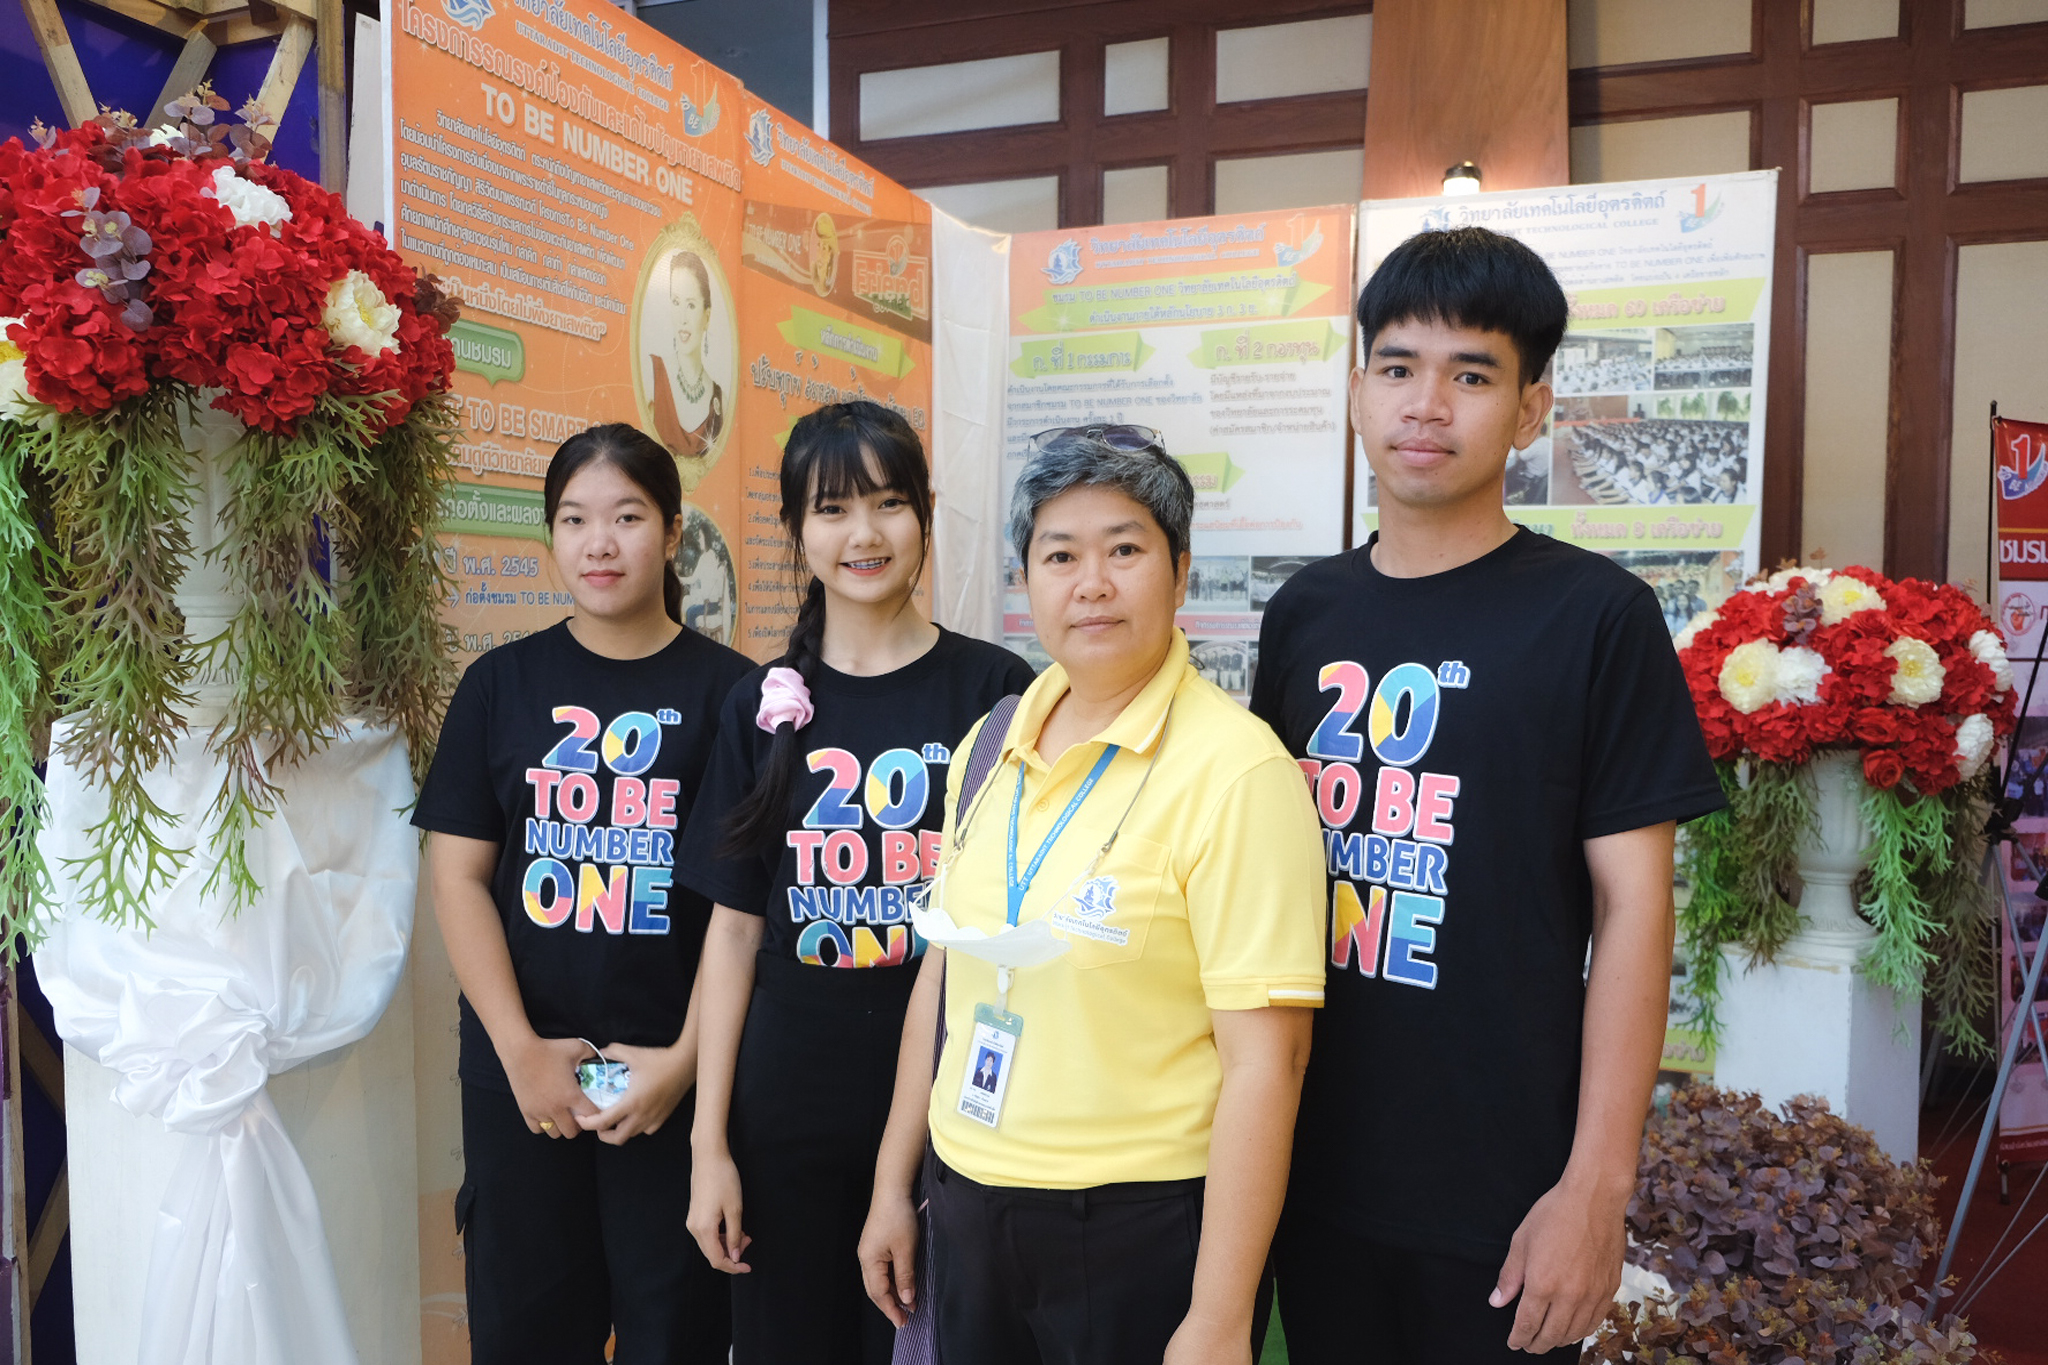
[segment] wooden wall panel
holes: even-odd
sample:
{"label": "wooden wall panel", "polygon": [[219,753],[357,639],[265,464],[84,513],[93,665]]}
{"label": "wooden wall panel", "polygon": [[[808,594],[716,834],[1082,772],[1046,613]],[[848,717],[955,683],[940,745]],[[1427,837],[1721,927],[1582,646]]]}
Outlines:
{"label": "wooden wall panel", "polygon": [[[1218,105],[1215,100],[1215,29],[1273,23],[1371,11],[1363,0],[1266,0],[1253,16],[1236,0],[1116,0],[1112,3],[1077,3],[1073,0],[830,0],[831,123],[837,144],[912,188],[1057,174],[1062,180],[1062,225],[1093,225],[1101,216],[1101,172],[1115,167],[1165,164],[1169,170],[1169,201],[1175,217],[1210,213],[1215,159],[1315,150],[1361,142],[1367,93],[1358,91]],[[1062,53],[1062,112],[1058,123],[869,142],[859,139],[859,74],[1055,48]],[[1171,38],[1170,110],[1104,117],[1103,45],[1159,37]]]}
{"label": "wooden wall panel", "polygon": [[1569,182],[1566,0],[1527,0],[1507,5],[1470,0],[1379,0],[1375,6],[1369,113],[1365,135],[1365,198],[1399,198],[1438,193],[1446,167],[1468,159],[1480,165],[1488,191],[1560,185]]}
{"label": "wooden wall panel", "polygon": [[[1805,305],[1807,263],[1812,253],[1893,250],[1896,324],[1888,397],[1868,399],[1886,406],[1884,570],[1942,581],[1948,577],[1956,254],[1962,244],[2048,239],[2048,180],[1959,185],[1956,179],[1959,90],[2039,81],[2048,67],[2048,23],[1979,31],[1960,28],[1961,0],[1904,0],[1898,37],[1816,48],[1810,45],[1802,4],[1757,0],[1760,39],[1750,55],[1571,72],[1570,118],[1574,124],[1739,109],[1756,112],[1756,166],[1781,169],[1762,537],[1764,562],[1799,555],[1804,497]],[[1817,101],[1892,98],[1902,101],[1899,187],[1834,193],[1806,193],[1807,108]]]}

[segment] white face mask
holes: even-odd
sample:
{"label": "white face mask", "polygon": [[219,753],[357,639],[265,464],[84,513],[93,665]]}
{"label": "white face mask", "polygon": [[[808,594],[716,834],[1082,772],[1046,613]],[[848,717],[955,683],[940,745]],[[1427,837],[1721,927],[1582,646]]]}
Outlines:
{"label": "white face mask", "polygon": [[1039,965],[1071,951],[1072,942],[1053,937],[1051,923],[1046,919],[1034,919],[1013,927],[1006,926],[993,936],[978,927],[959,927],[942,908],[913,909],[912,918],[916,931],[932,945],[989,962],[999,968],[1014,970]]}

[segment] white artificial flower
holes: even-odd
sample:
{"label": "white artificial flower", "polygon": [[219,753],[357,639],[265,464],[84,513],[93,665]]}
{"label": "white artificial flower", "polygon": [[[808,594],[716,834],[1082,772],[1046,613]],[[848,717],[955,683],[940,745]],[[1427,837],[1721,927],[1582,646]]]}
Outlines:
{"label": "white artificial flower", "polygon": [[212,179],[213,188],[206,192],[230,210],[238,225],[260,224],[274,229],[277,224],[292,219],[291,207],[280,195],[237,174],[233,167],[223,166],[216,170]]}
{"label": "white artificial flower", "polygon": [[1933,648],[1924,641],[1910,636],[1901,636],[1885,649],[1885,654],[1898,662],[1888,700],[1893,704],[1916,706],[1931,702],[1940,696],[1945,678],[1945,670]]}
{"label": "white artificial flower", "polygon": [[1973,714],[1964,718],[1958,726],[1955,738],[1955,748],[1961,776],[1966,780],[1973,777],[1981,770],[1991,754],[1995,737],[1992,722],[1985,714]]}
{"label": "white artificial flower", "polygon": [[1974,656],[1993,671],[1996,689],[2001,693],[2010,691],[2014,685],[2014,675],[2003,643],[1995,631],[1981,630],[1972,635],[1968,643]]}
{"label": "white artificial flower", "polygon": [[396,334],[401,318],[400,310],[385,297],[368,275],[359,270],[352,270],[329,289],[322,320],[334,346],[343,350],[353,345],[372,358],[399,345]]}
{"label": "white artificial flower", "polygon": [[1803,578],[1817,590],[1832,579],[1833,571],[1826,568],[1791,566],[1778,570],[1769,576],[1766,585],[1768,591],[1780,591],[1788,587],[1794,578]]}
{"label": "white artificial flower", "polygon": [[31,397],[26,377],[25,353],[7,336],[7,328],[21,322],[19,318],[0,318],[0,419],[26,423],[34,421],[43,413],[45,406]]}
{"label": "white artificial flower", "polygon": [[1856,612],[1872,609],[1885,610],[1888,604],[1878,591],[1863,581],[1846,575],[1838,576],[1831,575],[1827,582],[1818,586],[1817,594],[1822,605],[1822,625],[1837,624]]}
{"label": "white artificial flower", "polygon": [[1774,699],[1802,704],[1814,704],[1820,700],[1819,687],[1831,670],[1823,656],[1809,648],[1795,646],[1780,650],[1777,665],[1777,684]]}
{"label": "white artificial flower", "polygon": [[1724,661],[1718,680],[1719,689],[1724,698],[1741,714],[1750,714],[1777,699],[1780,654],[1768,641],[1754,640],[1735,647]]}
{"label": "white artificial flower", "polygon": [[166,123],[152,130],[149,137],[149,145],[153,147],[160,147],[168,145],[182,136],[178,128],[174,125]]}
{"label": "white artificial flower", "polygon": [[1718,621],[1720,609],[1716,606],[1707,608],[1692,618],[1673,640],[1674,649],[1681,652],[1688,648],[1699,633],[1709,628]]}

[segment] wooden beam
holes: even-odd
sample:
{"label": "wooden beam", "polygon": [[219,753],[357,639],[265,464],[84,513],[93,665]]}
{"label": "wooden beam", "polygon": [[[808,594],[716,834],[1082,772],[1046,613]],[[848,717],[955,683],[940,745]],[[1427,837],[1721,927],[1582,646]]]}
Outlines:
{"label": "wooden beam", "polygon": [[136,22],[182,38],[189,34],[194,19],[190,14],[167,8],[155,0],[86,0],[91,4],[121,15]]}
{"label": "wooden beam", "polygon": [[1446,167],[1469,159],[1480,166],[1487,190],[1526,189],[1569,182],[1565,0],[1528,0],[1509,6],[1474,0],[1378,0],[1373,9],[1370,100],[1364,132],[1365,198],[1378,199],[1438,194]]}
{"label": "wooden beam", "polygon": [[98,111],[61,14],[54,0],[22,0],[23,8],[57,94],[65,117],[74,128],[94,118]]}
{"label": "wooden beam", "polygon": [[44,1286],[69,1227],[68,1188],[68,1162],[60,1171],[30,1236],[25,1260],[26,1298],[31,1309]]}
{"label": "wooden beam", "polygon": [[166,121],[165,107],[172,101],[190,94],[205,78],[217,49],[215,42],[209,35],[206,23],[203,19],[194,24],[147,120],[148,126],[154,127]]}
{"label": "wooden beam", "polygon": [[302,70],[314,44],[315,26],[310,22],[294,15],[286,23],[256,101],[270,124],[275,125],[281,121]]}
{"label": "wooden beam", "polygon": [[317,37],[318,120],[320,184],[333,193],[345,195],[347,178],[348,93],[346,75],[346,40],[348,21],[343,0],[318,0]]}
{"label": "wooden beam", "polygon": [[32,1345],[28,1328],[33,1294],[26,1264],[29,1242],[26,1207],[27,1199],[22,1120],[21,1056],[18,1041],[20,1028],[28,1019],[19,1002],[17,972],[12,965],[0,972],[0,1020],[4,1020],[4,1048],[0,1048],[0,1074],[4,1074],[4,1125],[0,1125],[0,1140],[6,1144],[0,1167],[4,1167],[6,1186],[4,1235],[0,1235],[11,1273],[3,1276],[7,1301],[4,1308],[12,1340],[0,1341],[0,1345],[18,1365],[31,1365]]}
{"label": "wooden beam", "polygon": [[209,23],[209,32],[218,46],[223,48],[254,41],[281,37],[285,22],[282,16],[270,21],[264,21],[248,11],[211,19]]}
{"label": "wooden beam", "polygon": [[33,1019],[24,1012],[18,1012],[16,1018],[21,1066],[36,1083],[61,1117],[65,1110],[64,1068],[61,1056],[36,1025]]}
{"label": "wooden beam", "polygon": [[[311,21],[318,21],[318,0],[264,0],[268,7],[294,14]],[[249,0],[196,0],[204,6],[204,11],[211,19],[234,15],[250,9]]]}

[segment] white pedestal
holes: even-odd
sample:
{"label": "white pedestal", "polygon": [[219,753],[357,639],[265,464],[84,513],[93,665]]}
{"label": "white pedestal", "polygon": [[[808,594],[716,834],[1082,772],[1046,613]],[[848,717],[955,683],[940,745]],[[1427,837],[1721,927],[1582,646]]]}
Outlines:
{"label": "white pedestal", "polygon": [[1899,1001],[1890,989],[1873,983],[1855,966],[1855,951],[1793,939],[1773,964],[1750,968],[1746,948],[1726,947],[1720,1013],[1724,1026],[1714,1062],[1714,1083],[1725,1090],[1757,1092],[1772,1107],[1800,1094],[1825,1097],[1832,1111],[1873,1132],[1881,1148],[1896,1161],[1909,1162],[1917,1157],[1920,1014],[1919,999]]}
{"label": "white pedestal", "polygon": [[[411,992],[402,982],[377,1026],[365,1039],[271,1078],[268,1090],[314,1185],[356,1352],[364,1365],[417,1365],[421,1358],[416,1140]],[[166,1188],[187,1146],[204,1139],[167,1131],[160,1119],[132,1115],[112,1100],[117,1075],[69,1045],[64,1048],[75,1328],[78,1365],[135,1365],[141,1308],[156,1223]]]}

